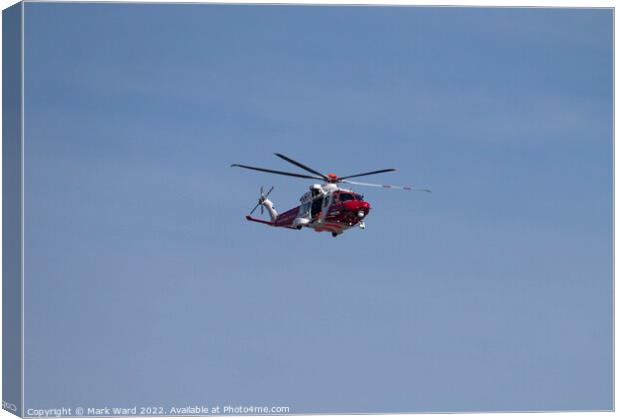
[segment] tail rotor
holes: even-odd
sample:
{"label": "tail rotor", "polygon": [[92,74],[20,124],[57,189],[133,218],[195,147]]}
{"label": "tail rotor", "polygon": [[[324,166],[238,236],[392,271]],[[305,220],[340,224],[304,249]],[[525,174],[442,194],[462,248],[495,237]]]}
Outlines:
{"label": "tail rotor", "polygon": [[264,212],[264,208],[262,204],[264,203],[267,198],[274,188],[273,186],[268,190],[266,194],[265,195],[263,186],[261,186],[260,191],[260,197],[257,204],[256,205],[252,210],[250,213],[251,216],[260,205],[261,216]]}

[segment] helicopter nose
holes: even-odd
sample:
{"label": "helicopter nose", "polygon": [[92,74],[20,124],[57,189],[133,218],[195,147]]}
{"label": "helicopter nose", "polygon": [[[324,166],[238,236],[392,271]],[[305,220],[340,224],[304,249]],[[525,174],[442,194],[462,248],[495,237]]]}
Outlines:
{"label": "helicopter nose", "polygon": [[363,213],[366,214],[370,209],[370,205],[368,202],[360,200],[350,200],[352,201],[348,201],[344,202],[344,206],[347,210],[359,213]]}
{"label": "helicopter nose", "polygon": [[368,202],[364,201],[357,201],[359,202],[357,210],[357,215],[360,219],[364,217],[369,213],[370,209],[370,205]]}

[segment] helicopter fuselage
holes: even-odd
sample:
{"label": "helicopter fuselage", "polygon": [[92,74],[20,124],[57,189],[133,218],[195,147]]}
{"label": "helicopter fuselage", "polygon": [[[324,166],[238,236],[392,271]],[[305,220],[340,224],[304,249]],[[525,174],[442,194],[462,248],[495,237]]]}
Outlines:
{"label": "helicopter fuselage", "polygon": [[310,191],[300,197],[300,205],[281,214],[276,212],[271,201],[265,199],[262,205],[266,207],[271,217],[269,222],[248,216],[246,218],[251,221],[260,222],[277,227],[300,229],[304,227],[312,229],[318,232],[328,231],[334,235],[338,235],[350,228],[357,226],[364,228],[364,220],[371,208],[370,204],[364,200],[362,195],[347,189],[340,188],[336,185],[328,183],[324,185],[315,184],[310,187]]}

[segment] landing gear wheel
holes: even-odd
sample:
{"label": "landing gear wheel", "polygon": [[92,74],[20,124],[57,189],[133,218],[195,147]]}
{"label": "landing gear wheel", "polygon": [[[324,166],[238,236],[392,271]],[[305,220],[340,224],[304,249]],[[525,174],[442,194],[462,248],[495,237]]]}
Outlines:
{"label": "landing gear wheel", "polygon": [[338,233],[332,232],[331,235],[332,233],[332,237],[334,237],[334,238],[338,236]]}

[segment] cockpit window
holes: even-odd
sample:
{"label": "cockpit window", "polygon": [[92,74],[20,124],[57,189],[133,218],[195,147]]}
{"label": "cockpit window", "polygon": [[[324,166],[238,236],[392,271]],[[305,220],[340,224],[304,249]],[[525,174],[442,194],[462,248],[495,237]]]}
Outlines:
{"label": "cockpit window", "polygon": [[339,196],[340,201],[343,202],[347,201],[354,200],[356,199],[354,195],[350,193],[341,193]]}

